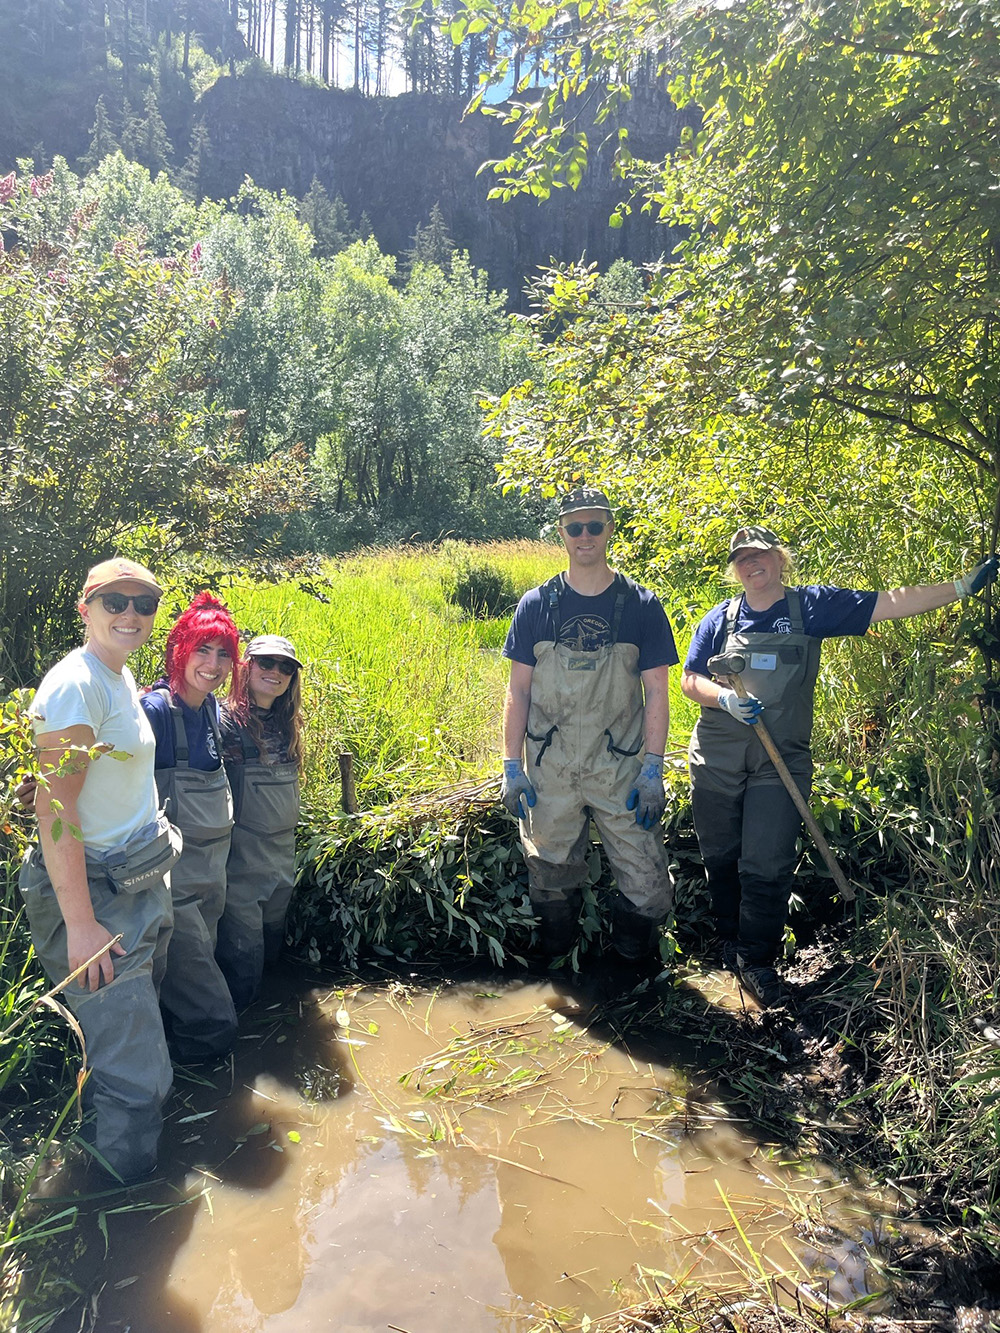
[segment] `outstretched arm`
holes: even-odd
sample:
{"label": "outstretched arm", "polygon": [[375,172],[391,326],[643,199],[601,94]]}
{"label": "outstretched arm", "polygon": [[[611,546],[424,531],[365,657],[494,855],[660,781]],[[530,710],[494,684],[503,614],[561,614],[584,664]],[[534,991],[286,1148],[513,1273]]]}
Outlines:
{"label": "outstretched arm", "polygon": [[879,592],[871,620],[873,624],[882,621],[906,618],[944,606],[978,592],[995,578],[1000,564],[998,557],[993,556],[957,579],[946,583],[902,588]]}

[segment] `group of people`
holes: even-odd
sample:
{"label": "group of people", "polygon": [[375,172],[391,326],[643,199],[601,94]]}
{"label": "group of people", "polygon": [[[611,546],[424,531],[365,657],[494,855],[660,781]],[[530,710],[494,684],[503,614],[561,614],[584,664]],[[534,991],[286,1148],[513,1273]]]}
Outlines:
{"label": "group of people", "polygon": [[[78,972],[64,992],[87,1040],[89,1142],[97,1160],[126,1182],[153,1169],[173,1064],[222,1057],[236,1039],[239,1011],[255,1000],[265,964],[279,952],[294,879],[294,840],[302,759],[300,663],[291,640],[271,633],[253,639],[241,655],[239,630],[225,606],[208,592],[198,595],[168,632],[164,677],[141,694],[126,662],[150,638],[162,590],[152,572],[129,559],[110,559],[89,570],[78,605],[86,640],[44,676],[31,707],[41,775],[35,794],[39,841],[27,854],[19,879],[36,953],[54,984]],[[657,596],[612,569],[607,558],[615,521],[605,493],[585,487],[562,498],[559,525],[569,568],[521,598],[504,647],[511,668],[504,712],[502,801],[518,820],[542,950],[555,959],[571,952],[577,936],[591,820],[596,824],[617,882],[612,941],[629,963],[654,957],[659,928],[672,904],[672,884],[660,821],[665,808],[663,770],[669,723],[669,669],[680,662],[669,622]],[[952,582],[878,592],[788,583],[791,555],[771,529],[747,525],[733,535],[726,560],[740,590],[709,611],[694,633],[683,671],[681,690],[702,708],[690,744],[693,814],[708,881],[722,962],[765,1007],[782,1002],[778,961],[800,828],[799,811],[754,730],[763,717],[801,794],[810,788],[813,696],[823,638],[863,634],[877,621],[913,616],[980,591],[998,571],[995,556]],[[713,675],[713,657],[737,653],[743,658],[742,690]]]}
{"label": "group of people", "polygon": [[140,693],[126,659],[150,639],[163,589],[149,570],[129,559],[111,559],[89,570],[78,604],[85,640],[44,675],[31,708],[41,777],[33,793],[39,840],[26,855],[19,882],[36,953],[54,985],[78,971],[64,995],[83,1031],[90,1074],[83,1094],[91,1114],[84,1130],[97,1161],[128,1183],[154,1168],[164,1103],[172,1084],[172,1061],[188,1063],[225,1056],[236,1040],[239,1012],[257,997],[264,968],[280,951],[294,879],[294,842],[302,758],[300,662],[290,640],[272,633],[255,637],[241,654],[239,630],[225,606],[209,592],[199,594],[168,631],[165,676]]}
{"label": "group of people", "polygon": [[[668,726],[668,671],[679,660],[667,618],[656,596],[611,569],[607,548],[615,526],[606,494],[585,487],[562,498],[558,530],[568,555],[568,569],[521,598],[503,650],[511,669],[505,709],[502,801],[519,821],[532,905],[539,920],[543,950],[556,959],[568,953],[576,942],[591,819],[597,827],[617,883],[612,940],[622,958],[633,961],[650,955],[673,897],[660,820],[665,807],[663,768]],[[776,968],[782,945],[800,826],[800,813],[754,729],[764,720],[797,788],[808,798],[812,773],[813,700],[823,638],[864,634],[876,622],[913,616],[980,592],[998,573],[995,555],[953,581],[877,592],[790,583],[791,554],[771,529],[753,524],[733,533],[726,560],[739,590],[709,611],[695,630],[683,669],[681,690],[701,708],[689,751],[694,822],[708,882],[720,961],[765,1008],[782,1004],[786,995]],[[712,671],[714,657],[742,658],[742,690]]]}

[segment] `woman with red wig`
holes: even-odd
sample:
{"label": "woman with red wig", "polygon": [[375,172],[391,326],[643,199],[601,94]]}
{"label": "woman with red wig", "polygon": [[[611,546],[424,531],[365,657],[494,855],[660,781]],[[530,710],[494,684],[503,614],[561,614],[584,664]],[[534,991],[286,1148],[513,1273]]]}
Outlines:
{"label": "woman with red wig", "polygon": [[226,607],[208,592],[199,593],[169,631],[166,646],[166,679],[154,686],[140,699],[156,739],[155,776],[159,799],[169,819],[183,834],[184,848],[170,875],[175,923],[159,998],[172,1054],[182,1063],[215,1058],[230,1051],[237,1032],[236,1012],[225,979],[214,957],[218,925],[226,900],[226,869],[233,818],[232,799],[222,759],[218,704],[214,692],[231,680],[233,667],[239,656],[239,633]]}

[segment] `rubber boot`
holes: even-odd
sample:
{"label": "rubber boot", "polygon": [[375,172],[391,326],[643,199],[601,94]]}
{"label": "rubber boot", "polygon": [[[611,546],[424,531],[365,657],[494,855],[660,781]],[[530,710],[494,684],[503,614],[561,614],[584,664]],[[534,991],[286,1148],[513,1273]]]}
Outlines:
{"label": "rubber boot", "polygon": [[539,920],[539,950],[546,958],[558,958],[570,953],[577,941],[579,922],[580,897],[577,893],[564,898],[532,903],[532,908]]}
{"label": "rubber boot", "polygon": [[630,962],[645,959],[653,950],[657,937],[660,921],[637,912],[630,904],[623,900],[616,903],[613,914],[612,939],[613,947],[620,957]]}

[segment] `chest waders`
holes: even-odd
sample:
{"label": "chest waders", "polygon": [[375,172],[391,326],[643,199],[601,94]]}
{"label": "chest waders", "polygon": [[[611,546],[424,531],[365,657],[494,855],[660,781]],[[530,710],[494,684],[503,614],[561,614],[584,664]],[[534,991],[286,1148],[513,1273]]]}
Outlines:
{"label": "chest waders", "polygon": [[561,575],[543,586],[553,626],[553,640],[536,643],[524,754],[524,767],[538,797],[520,826],[531,901],[555,952],[572,938],[578,917],[580,889],[587,876],[586,858],[591,818],[596,825],[625,905],[622,916],[642,919],[641,933],[652,941],[652,927],[663,919],[673,899],[661,827],[643,830],[625,806],[639,771],[643,740],[643,697],[637,645],[617,642],[626,599],[635,595],[635,585],[618,573],[610,642],[595,651],[579,651],[559,642]]}
{"label": "chest waders", "polygon": [[[125,955],[113,957],[114,978],[93,993],[72,982],[59,996],[77,1018],[85,1037],[90,1074],[83,1091],[84,1106],[94,1117],[80,1132],[124,1182],[137,1179],[155,1168],[164,1104],[172,1084],[172,1070],[157,997],[165,970],[172,920],[171,898],[166,876],[177,855],[178,839],[173,847],[167,845],[158,858],[160,874],[150,877],[148,859],[144,862],[143,887],[134,893],[117,889],[108,873],[87,855],[87,883],[96,919],[113,935],[121,934]],[[39,845],[28,850],[19,879],[35,953],[54,985],[69,975],[65,924]],[[121,868],[124,880],[131,878],[128,861]]]}
{"label": "chest waders", "polygon": [[239,723],[238,732],[244,762],[227,765],[235,800],[235,819],[227,869],[227,900],[219,926],[216,954],[238,1009],[248,1006],[258,994],[265,963],[276,962],[284,941],[285,919],[295,881],[295,832],[300,810],[300,782],[298,765],[292,762],[268,764],[262,761],[260,750],[251,732]]}
{"label": "chest waders", "polygon": [[[230,1051],[237,1032],[236,1011],[223,974],[215,959],[216,932],[226,898],[226,868],[232,824],[232,799],[224,767],[209,771],[191,767],[183,713],[168,691],[161,691],[168,701],[174,729],[175,765],[154,771],[158,794],[169,820],[183,832],[183,853],[170,874],[175,923],[159,998],[171,1047],[181,1064],[215,1057]],[[221,739],[212,708],[206,699],[201,710],[221,756]]]}
{"label": "chest waders", "polygon": [[[752,964],[772,965],[780,950],[801,822],[798,813],[754,730],[718,708],[702,708],[690,745],[693,814],[708,881],[718,933],[723,940],[737,940],[740,955]],[[799,590],[791,587],[785,590],[792,630],[789,634],[738,631],[736,625],[743,597],[732,597],[726,611],[723,653],[740,652],[748,664],[741,677],[746,689],[764,703],[764,721],[800,790],[808,797],[812,773],[811,742],[814,690],[819,668],[821,640],[804,633]]]}

